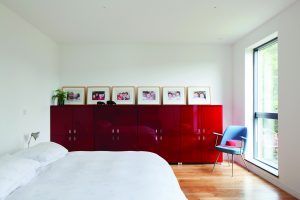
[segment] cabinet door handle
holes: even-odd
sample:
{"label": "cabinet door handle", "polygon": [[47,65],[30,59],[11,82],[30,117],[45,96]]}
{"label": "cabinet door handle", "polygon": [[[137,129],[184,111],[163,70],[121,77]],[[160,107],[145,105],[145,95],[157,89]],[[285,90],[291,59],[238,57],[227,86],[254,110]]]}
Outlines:
{"label": "cabinet door handle", "polygon": [[114,129],[112,129],[112,133],[114,133]]}
{"label": "cabinet door handle", "polygon": [[68,132],[70,135],[72,131],[71,132],[71,128]]}
{"label": "cabinet door handle", "polygon": [[205,133],[205,129],[203,128],[202,132],[203,130],[203,133]]}
{"label": "cabinet door handle", "polygon": [[119,133],[119,129],[117,129],[117,133]]}
{"label": "cabinet door handle", "polygon": [[156,128],[155,130],[156,134],[158,131]]}
{"label": "cabinet door handle", "polygon": [[69,141],[73,140],[72,139],[71,136],[68,137]]}
{"label": "cabinet door handle", "polygon": [[200,136],[198,136],[198,140],[200,141]]}
{"label": "cabinet door handle", "polygon": [[160,140],[162,141],[162,136],[160,136]]}
{"label": "cabinet door handle", "polygon": [[205,135],[204,137],[203,135],[203,142],[206,138]]}
{"label": "cabinet door handle", "polygon": [[77,130],[75,129],[74,128],[73,133],[76,134]]}
{"label": "cabinet door handle", "polygon": [[158,139],[158,137],[156,135],[155,138],[156,142]]}
{"label": "cabinet door handle", "polygon": [[76,141],[77,139],[75,135],[73,138],[73,141]]}

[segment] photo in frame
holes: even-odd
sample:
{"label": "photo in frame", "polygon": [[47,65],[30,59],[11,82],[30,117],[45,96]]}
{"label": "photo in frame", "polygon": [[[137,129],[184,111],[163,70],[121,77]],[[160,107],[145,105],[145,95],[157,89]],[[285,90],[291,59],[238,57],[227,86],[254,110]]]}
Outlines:
{"label": "photo in frame", "polygon": [[186,100],[185,87],[164,87],[163,90],[163,104],[166,105],[184,105],[186,104]]}
{"label": "photo in frame", "polygon": [[71,87],[64,86],[66,87],[62,87],[63,91],[67,92],[67,97],[65,101],[65,105],[84,105],[85,103],[85,87],[75,87],[69,86]]}
{"label": "photo in frame", "polygon": [[137,94],[138,92],[137,98],[139,106],[140,105],[159,105],[161,104],[160,97],[160,87],[156,87],[152,86],[154,87],[138,87]]}
{"label": "photo in frame", "polygon": [[112,101],[113,101],[117,104],[121,104],[130,105],[135,104],[135,88],[133,87],[128,86],[124,86],[124,87],[119,86],[117,87],[113,87],[112,90]]}
{"label": "photo in frame", "polygon": [[188,104],[191,105],[204,105],[211,104],[211,98],[210,87],[204,87],[198,86],[200,87],[188,87]]}
{"label": "photo in frame", "polygon": [[110,100],[110,87],[106,86],[89,86],[91,87],[87,87],[87,104],[91,104],[94,105],[98,103],[96,102],[103,102],[105,103]]}

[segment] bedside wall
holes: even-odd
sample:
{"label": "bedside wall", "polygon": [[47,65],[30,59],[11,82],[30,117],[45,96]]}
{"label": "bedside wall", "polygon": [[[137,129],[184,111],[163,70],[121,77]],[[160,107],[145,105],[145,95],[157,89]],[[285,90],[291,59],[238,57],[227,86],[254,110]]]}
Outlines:
{"label": "bedside wall", "polygon": [[50,103],[51,91],[59,85],[58,76],[58,49],[56,43],[54,42],[30,24],[0,4],[0,78],[1,82],[0,87],[1,94],[0,103],[0,154],[11,152],[23,148],[26,143],[24,137],[32,132],[37,131],[41,132],[39,141],[49,141],[50,135]]}

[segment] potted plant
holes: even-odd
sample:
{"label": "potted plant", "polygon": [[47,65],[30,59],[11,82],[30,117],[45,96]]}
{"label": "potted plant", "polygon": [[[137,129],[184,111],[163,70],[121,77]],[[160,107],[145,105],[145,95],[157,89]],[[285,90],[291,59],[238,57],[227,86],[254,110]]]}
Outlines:
{"label": "potted plant", "polygon": [[55,90],[53,97],[52,95],[52,100],[58,99],[57,100],[57,105],[64,105],[64,103],[67,97],[68,92],[66,92],[61,89],[56,89],[58,90]]}

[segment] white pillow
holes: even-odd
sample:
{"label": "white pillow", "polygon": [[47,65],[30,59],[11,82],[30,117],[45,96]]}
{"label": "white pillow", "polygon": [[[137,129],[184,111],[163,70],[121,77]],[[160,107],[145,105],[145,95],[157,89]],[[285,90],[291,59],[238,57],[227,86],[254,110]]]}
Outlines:
{"label": "white pillow", "polygon": [[35,171],[40,167],[40,163],[36,161],[28,159],[21,158],[14,156],[6,155],[1,157],[0,158],[0,199],[3,199],[12,192],[19,187],[29,182],[32,178],[36,176],[37,172]]}
{"label": "white pillow", "polygon": [[65,156],[68,152],[68,150],[62,146],[56,143],[50,142],[42,142],[44,143],[40,143],[34,146],[16,153],[15,155],[21,157],[38,161],[44,166],[49,164]]}

